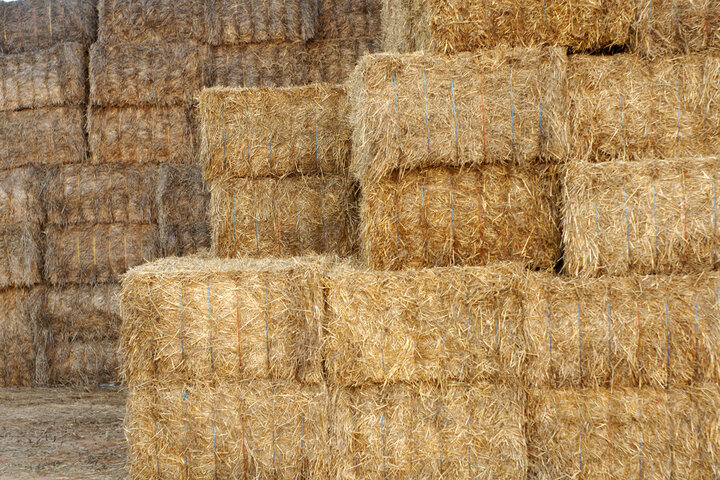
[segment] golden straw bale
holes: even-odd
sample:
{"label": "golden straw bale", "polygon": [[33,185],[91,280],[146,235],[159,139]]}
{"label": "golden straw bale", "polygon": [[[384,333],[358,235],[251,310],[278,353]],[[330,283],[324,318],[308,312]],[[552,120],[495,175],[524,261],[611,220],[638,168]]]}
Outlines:
{"label": "golden straw bale", "polygon": [[545,273],[527,273],[523,286],[524,326],[527,352],[526,381],[529,386],[553,388],[598,387],[679,387],[691,384],[720,381],[720,364],[717,357],[720,351],[718,290],[720,286],[720,274],[706,273],[688,276],[604,277],[589,280],[564,278]]}
{"label": "golden straw bale", "polygon": [[142,106],[138,107],[105,108],[91,107],[88,112],[88,139],[92,163],[101,163],[125,162],[130,163],[196,163],[198,146],[196,122],[192,118],[191,111],[183,107],[158,107]]}
{"label": "golden straw bale", "polygon": [[71,164],[83,162],[86,156],[86,143],[84,130],[85,122],[84,108],[77,106],[63,106],[0,112],[0,169],[13,168],[30,164],[41,165]]}
{"label": "golden straw bale", "polygon": [[561,255],[560,207],[556,198],[559,190],[557,166],[526,166],[488,165],[469,169],[439,168],[422,169],[361,185],[360,214],[363,257],[372,268],[397,270],[404,268],[458,265],[480,265],[499,260],[517,261],[543,269],[553,268]]}
{"label": "golden straw bale", "polygon": [[321,325],[324,305],[319,273],[326,261],[321,259],[253,260],[204,259],[196,257],[164,259],[132,270],[124,277],[122,293],[122,335],[125,371],[125,377],[130,384],[138,384],[152,378],[181,381],[196,379],[208,380],[249,379],[297,380],[312,383],[321,381],[320,343]]}
{"label": "golden straw bale", "polygon": [[109,223],[151,223],[157,219],[155,198],[158,182],[158,172],[156,166],[140,166],[124,164],[106,164],[104,165],[69,165],[50,170],[48,174],[48,181],[43,191],[44,203],[47,210],[47,221],[52,224]]}
{"label": "golden straw bale", "polygon": [[324,280],[327,306],[324,330],[324,361],[328,382],[341,385],[360,385],[372,383],[468,381],[517,382],[521,377],[524,360],[524,342],[522,328],[521,307],[517,281],[523,268],[515,264],[501,264],[484,267],[457,267],[387,272],[359,269],[342,263],[329,271]]}
{"label": "golden straw bale", "polygon": [[101,384],[114,383],[119,379],[119,355],[116,339],[90,340],[84,340],[77,338],[56,339],[49,348],[47,354],[49,367],[48,374],[48,384],[55,385],[90,386]]}
{"label": "golden straw bale", "polygon": [[26,224],[0,227],[0,288],[30,286],[40,283],[42,279],[42,253],[40,247],[40,232],[37,225]]}
{"label": "golden straw bale", "polygon": [[718,247],[718,201],[716,179],[720,174],[720,157],[625,162],[608,162],[597,164],[582,162],[572,163],[568,166],[565,183],[564,221],[565,267],[568,273],[578,276],[671,273],[688,273],[714,269],[720,266]]}
{"label": "golden straw bale", "polygon": [[154,259],[160,255],[157,227],[153,225],[129,224],[100,224],[96,225],[83,224],[68,226],[51,226],[46,229],[45,240],[45,256],[44,271],[45,279],[52,285],[117,282],[122,274],[129,268]]}
{"label": "golden straw bale", "polygon": [[650,61],[629,53],[604,57],[579,55],[571,56],[568,62],[568,81],[570,98],[568,153],[571,159],[598,162],[612,160],[633,160],[651,157],[668,158],[704,155],[715,155],[720,147],[720,130],[716,127],[720,120],[720,56],[701,54],[674,56]]}
{"label": "golden straw bale", "polygon": [[528,399],[528,420],[527,433],[529,478],[544,480],[562,478],[653,479],[669,478],[700,479],[713,478],[719,474],[717,454],[718,442],[716,434],[718,426],[717,410],[720,394],[716,386],[712,388],[680,390],[628,389],[598,390],[533,390]]}
{"label": "golden straw bale", "polygon": [[169,106],[190,105],[196,92],[205,85],[208,56],[207,48],[192,42],[153,42],[112,44],[94,43],[90,50],[89,76],[90,80],[90,100],[93,105],[102,106],[127,106],[138,105]]}
{"label": "golden straw bale", "polygon": [[374,182],[398,169],[402,172],[422,167],[476,165],[505,161],[521,164],[555,161],[565,152],[562,142],[565,126],[565,55],[558,50],[520,49],[500,49],[476,54],[464,54],[453,56],[428,55],[424,53],[401,55],[383,53],[364,57],[350,80],[349,95],[352,106],[353,148],[353,173],[364,181]]}
{"label": "golden straw bale", "polygon": [[77,42],[87,45],[94,41],[97,29],[97,20],[94,0],[22,0],[12,2],[0,3],[0,52],[34,51],[54,47],[57,43],[68,42]]}
{"label": "golden straw bale", "polygon": [[264,177],[255,179],[243,178],[219,182],[212,185],[209,217],[212,229],[212,242],[214,254],[223,257],[231,257],[241,255],[258,256],[289,256],[313,253],[328,253],[345,256],[353,255],[357,249],[357,206],[355,196],[356,185],[344,175],[329,175],[325,176],[294,176],[282,178]]}
{"label": "golden straw bale", "polygon": [[381,16],[383,5],[382,0],[318,0],[318,30],[315,38],[320,39],[356,38],[363,37],[379,38],[381,33]]}
{"label": "golden straw bale", "polygon": [[446,53],[490,49],[502,46],[532,46],[545,45],[567,47],[572,51],[602,51],[617,46],[624,46],[629,42],[630,32],[635,16],[635,2],[623,0],[526,0],[491,0],[487,1],[469,0],[385,0],[383,15],[384,50],[404,52],[419,50],[432,50]]}
{"label": "golden straw bale", "polygon": [[29,166],[3,171],[0,177],[0,226],[7,227],[25,225],[38,227],[44,219],[43,210],[40,196],[43,185],[43,179],[40,171],[36,167]]}
{"label": "golden straw bale", "polygon": [[332,444],[346,446],[336,458],[337,478],[364,479],[450,478],[454,479],[497,478],[518,480],[525,479],[527,452],[523,430],[524,420],[524,398],[512,387],[483,384],[452,384],[442,387],[424,385],[364,386],[360,388],[339,391],[334,429],[340,432],[331,436]]}
{"label": "golden straw bale", "polygon": [[350,128],[346,120],[347,98],[344,87],[332,85],[311,85],[291,88],[214,88],[202,90],[199,102],[199,115],[201,119],[202,155],[206,180],[211,182],[220,178],[268,176],[282,176],[294,174],[340,173],[345,171],[350,159]]}
{"label": "golden straw bale", "polygon": [[0,386],[4,387],[15,386],[33,386],[36,378],[37,326],[35,316],[38,310],[39,300],[37,289],[8,289],[0,292]]}
{"label": "golden straw bale", "polygon": [[85,47],[79,43],[63,43],[47,49],[22,53],[3,55],[0,65],[0,110],[17,110],[27,108],[37,108],[67,104],[73,105],[84,103],[86,96],[85,80],[87,72]]}

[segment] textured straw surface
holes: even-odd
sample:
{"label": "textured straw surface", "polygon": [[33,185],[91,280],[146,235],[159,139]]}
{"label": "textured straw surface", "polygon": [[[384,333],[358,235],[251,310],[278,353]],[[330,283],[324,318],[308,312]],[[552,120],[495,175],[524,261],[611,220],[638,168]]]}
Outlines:
{"label": "textured straw surface", "polygon": [[473,55],[436,56],[419,53],[406,55],[378,54],[364,57],[350,80],[349,95],[352,105],[353,149],[353,172],[365,181],[375,181],[396,170],[405,171],[421,167],[475,165],[505,161],[521,164],[555,161],[563,151],[562,145],[565,111],[565,55],[558,50],[516,49],[501,49]]}
{"label": "textured straw surface", "polygon": [[25,225],[38,227],[43,220],[43,210],[41,204],[40,192],[43,185],[42,173],[36,167],[22,167],[14,169],[3,171],[0,180],[0,226],[5,227]]}
{"label": "textured straw surface", "polygon": [[383,6],[383,0],[318,0],[318,29],[315,38],[322,39],[352,38],[365,37],[379,38],[381,31],[381,14]]}
{"label": "textured straw surface", "polygon": [[85,80],[87,72],[85,48],[81,43],[63,43],[47,49],[23,53],[4,55],[0,67],[0,110],[15,110],[67,104],[79,104],[85,102],[86,96]]}
{"label": "textured straw surface", "polygon": [[462,265],[480,265],[499,260],[514,260],[544,269],[552,268],[561,256],[560,207],[557,200],[558,188],[557,168],[553,166],[520,166],[491,165],[468,169],[432,168],[417,170],[400,176],[384,178],[376,183],[363,184],[360,206],[361,235],[364,258],[372,268],[393,270],[411,267]]}
{"label": "textured straw surface", "polygon": [[48,372],[48,378],[47,382],[52,385],[91,386],[117,382],[119,377],[119,356],[116,339],[92,340],[88,341],[80,338],[70,338],[56,337],[47,352]]}
{"label": "textured straw surface", "polygon": [[98,0],[98,40],[103,43],[112,44],[135,42],[162,41],[161,42],[193,40],[201,41],[205,39],[207,27],[205,19],[207,0]]}
{"label": "textured straw surface", "polygon": [[0,227],[0,288],[27,286],[31,286],[41,282],[42,278],[42,253],[40,247],[40,234],[37,225],[26,224]]}
{"label": "textured straw surface", "polygon": [[633,162],[575,163],[569,165],[566,177],[564,215],[565,265],[568,273],[579,276],[665,273],[686,273],[713,269],[720,265],[718,246],[718,201],[716,179],[720,174],[720,157],[671,160],[650,160]]}
{"label": "textured straw surface", "polygon": [[38,305],[38,296],[36,290],[19,289],[9,289],[0,292],[0,386],[4,387],[13,386],[32,386],[35,381],[36,357],[36,330],[35,315]]}

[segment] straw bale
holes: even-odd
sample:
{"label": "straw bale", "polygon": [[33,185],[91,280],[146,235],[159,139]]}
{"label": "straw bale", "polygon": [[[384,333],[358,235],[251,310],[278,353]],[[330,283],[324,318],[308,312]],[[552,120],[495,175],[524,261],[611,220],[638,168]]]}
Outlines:
{"label": "straw bale", "polygon": [[702,51],[720,46],[720,4],[712,0],[637,0],[636,20],[633,29],[630,45],[631,50],[642,55],[650,57]]}
{"label": "straw bale", "polygon": [[23,0],[0,4],[0,52],[34,51],[49,48],[63,42],[77,42],[87,45],[94,41],[97,27],[95,4],[93,0]]}
{"label": "straw bale", "polygon": [[706,155],[716,155],[720,145],[720,109],[720,56],[701,54],[674,56],[651,61],[629,53],[602,57],[579,55],[570,56],[568,71],[569,96],[570,100],[568,154],[572,160],[602,161],[613,160],[633,160],[651,157],[666,158]]}
{"label": "straw bale", "polygon": [[51,226],[46,229],[44,275],[50,285],[56,285],[117,282],[122,274],[129,268],[154,259],[160,255],[157,227],[153,225],[127,224],[100,224],[96,225],[83,224],[67,226]]}
{"label": "straw bale", "polygon": [[625,162],[608,162],[597,164],[578,162],[568,166],[565,184],[564,227],[565,267],[569,274],[580,276],[668,273],[688,273],[714,269],[720,266],[718,255],[717,202],[716,177],[720,176],[720,157]]}
{"label": "straw bale", "polygon": [[141,106],[139,107],[106,108],[90,107],[88,115],[88,136],[89,148],[92,154],[91,161],[95,163],[112,163],[116,162],[139,163],[196,163],[198,146],[197,135],[197,126],[189,109],[182,107],[159,107]]}
{"label": "straw bale", "polygon": [[313,253],[330,253],[344,257],[352,255],[357,251],[357,208],[354,183],[345,176],[339,175],[321,176],[296,176],[281,178],[263,177],[255,179],[245,178],[217,183],[211,187],[210,218],[214,254],[223,257],[231,257],[241,255],[258,256],[289,256]]}
{"label": "straw bale", "polygon": [[350,80],[349,95],[352,106],[353,148],[353,171],[357,177],[369,182],[374,182],[396,170],[407,171],[419,167],[476,165],[506,161],[518,164],[534,163],[557,160],[564,150],[562,143],[565,113],[565,55],[558,50],[520,49],[501,49],[475,54],[464,54],[453,56],[437,56],[420,53],[405,55],[383,53],[364,57]]}
{"label": "straw bale", "polygon": [[120,284],[111,283],[99,285],[77,285],[64,288],[50,287],[44,289],[42,299],[42,311],[41,316],[43,326],[51,330],[55,339],[60,339],[70,342],[81,341],[99,341],[107,339],[115,340],[119,337],[120,319]]}
{"label": "straw bale", "polygon": [[380,42],[374,37],[361,37],[335,40],[319,40],[308,42],[307,49],[309,61],[308,70],[308,83],[342,83],[346,82],[363,56],[379,51]]}
{"label": "straw bale", "polygon": [[17,110],[25,108],[37,108],[67,104],[73,105],[85,102],[86,95],[85,80],[87,72],[85,47],[79,43],[64,43],[47,49],[22,53],[3,55],[0,64],[0,110]]}
{"label": "straw bale", "polygon": [[132,270],[125,276],[122,289],[123,341],[125,377],[130,384],[138,384],[153,378],[171,381],[267,379],[278,380],[297,380],[308,383],[321,382],[320,343],[321,324],[324,305],[319,270],[326,261],[315,258],[278,260],[232,260],[185,257],[164,259]]}
{"label": "straw bale", "polygon": [[164,165],[160,167],[157,191],[158,219],[160,239],[164,256],[195,254],[200,248],[210,248],[210,228],[208,216],[209,202],[209,192],[203,181],[201,167],[196,165]]}
{"label": "straw bale", "polygon": [[43,165],[69,164],[83,162],[86,154],[86,143],[84,130],[85,116],[83,107],[62,107],[53,107],[0,112],[0,169],[14,168],[30,164]]}
{"label": "straw bale", "polygon": [[36,168],[29,166],[3,171],[0,177],[0,226],[5,227],[24,225],[39,226],[43,219],[43,210],[40,198],[40,193],[42,186],[42,180],[40,172]]}
{"label": "straw bale", "polygon": [[38,306],[38,298],[36,290],[18,289],[9,289],[0,292],[0,386],[4,387],[13,386],[33,386],[35,381],[36,357],[36,325],[34,317]]}
{"label": "straw bale", "polygon": [[42,279],[42,253],[40,247],[40,233],[37,225],[24,224],[5,227],[0,227],[0,288],[30,286],[40,283]]}
{"label": "straw bale", "polygon": [[154,41],[169,42],[190,40],[203,41],[206,37],[206,1],[188,0],[98,0],[98,41],[108,44],[117,44],[129,42],[150,42]]}
{"label": "straw bale", "polygon": [[90,78],[90,100],[93,105],[104,106],[126,106],[139,105],[168,106],[191,105],[196,92],[205,85],[208,54],[207,47],[189,41],[185,42],[158,42],[126,43],[113,45],[101,43],[94,43],[90,50],[89,74]]}
{"label": "straw bale", "polygon": [[282,88],[213,88],[204,90],[200,95],[199,114],[201,120],[202,154],[206,180],[211,182],[221,178],[281,176],[296,174],[341,173],[345,171],[350,159],[350,128],[346,120],[348,103],[344,87],[332,85],[311,85],[302,87]]}
{"label": "straw bale", "polygon": [[451,384],[442,388],[423,384],[417,385],[368,386],[339,391],[336,424],[339,431],[333,443],[347,446],[336,458],[337,478],[397,480],[411,478],[438,478],[461,479],[488,478],[522,480],[526,479],[527,450],[523,431],[524,417],[524,399],[514,388],[481,384]]}
{"label": "straw bale", "polygon": [[212,45],[293,41],[307,41],[315,36],[317,24],[317,9],[315,0],[265,0],[261,2],[250,0],[213,0],[209,6],[207,22],[208,30],[208,42]]}
{"label": "straw bale", "polygon": [[43,192],[48,223],[61,225],[87,223],[151,223],[157,219],[155,200],[158,183],[158,169],[154,166],[139,166],[131,164],[106,164],[104,165],[69,165],[50,170],[48,174],[48,182]]}
{"label": "straw bale", "polygon": [[503,46],[519,47],[545,45],[567,47],[574,52],[590,51],[595,52],[626,45],[630,39],[630,32],[635,16],[635,2],[623,0],[532,0],[528,1],[506,0],[479,1],[475,0],[384,0],[383,29],[384,50],[399,52],[430,50],[446,53],[490,49]]}
{"label": "straw bale", "polygon": [[324,361],[328,382],[335,384],[352,386],[374,383],[468,381],[516,382],[520,378],[524,361],[524,344],[520,314],[521,308],[517,279],[522,269],[519,265],[501,264],[484,267],[457,267],[391,272],[372,271],[341,264],[330,270],[325,279],[327,313],[324,328]]}
{"label": "straw bale", "polygon": [[381,24],[382,0],[318,0],[318,30],[315,38],[320,39],[354,38],[363,37],[379,38],[381,33]]}
{"label": "straw bale", "polygon": [[[701,390],[700,397],[712,398],[711,402],[697,400],[698,396],[694,389],[684,390],[623,389],[603,390],[534,390],[528,397],[528,476],[540,480],[563,478],[598,478],[617,479],[640,478],[651,480],[666,478],[701,479],[713,478],[718,475],[717,407],[720,395],[715,387]],[[707,408],[707,404],[715,402],[715,408]]]}
{"label": "straw bale", "polygon": [[385,178],[375,183],[363,184],[360,202],[360,216],[363,257],[373,269],[396,269],[458,265],[481,265],[500,260],[513,260],[544,269],[553,268],[561,256],[560,207],[556,198],[559,192],[557,166],[522,166],[488,165],[477,168],[462,169],[446,168],[429,168]]}
{"label": "straw bale", "polygon": [[119,379],[119,355],[116,339],[106,340],[93,340],[89,341],[78,339],[56,339],[48,351],[49,373],[48,381],[50,385],[68,385],[81,386],[114,383]]}

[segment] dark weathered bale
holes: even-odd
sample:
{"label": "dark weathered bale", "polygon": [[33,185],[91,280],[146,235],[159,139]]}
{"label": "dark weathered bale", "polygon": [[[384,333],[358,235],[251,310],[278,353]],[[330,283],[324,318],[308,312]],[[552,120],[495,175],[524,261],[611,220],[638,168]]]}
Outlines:
{"label": "dark weathered bale", "polygon": [[369,37],[379,39],[381,31],[382,0],[318,0],[318,29],[315,39],[327,39]]}
{"label": "dark weathered bale", "polygon": [[31,227],[39,227],[44,219],[44,213],[41,200],[41,191],[44,186],[44,178],[42,172],[36,167],[29,166],[3,171],[0,177],[0,228],[27,225]]}
{"label": "dark weathered bale", "polygon": [[0,289],[10,287],[28,287],[42,282],[42,262],[41,237],[39,226],[26,223],[25,224],[0,227]]}
{"label": "dark weathered bale", "polygon": [[33,386],[36,382],[36,358],[38,350],[38,342],[37,315],[40,305],[40,296],[37,289],[11,289],[0,291],[0,386],[4,387],[15,386]]}

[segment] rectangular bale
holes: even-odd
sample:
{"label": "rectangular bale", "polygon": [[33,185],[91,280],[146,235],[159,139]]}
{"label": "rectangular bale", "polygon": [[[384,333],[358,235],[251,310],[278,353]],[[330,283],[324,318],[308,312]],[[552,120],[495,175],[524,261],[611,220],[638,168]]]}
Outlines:
{"label": "rectangular bale", "polygon": [[0,65],[0,110],[15,110],[63,105],[76,105],[84,103],[86,99],[85,79],[87,75],[86,54],[86,47],[79,43],[62,43],[47,49],[20,53],[3,55]]}
{"label": "rectangular bale", "polygon": [[69,284],[90,284],[116,282],[129,268],[154,259],[160,255],[157,225],[127,224],[81,224],[66,226],[49,226],[45,233],[45,247],[44,278],[50,285],[61,286]]}
{"label": "rectangular bale", "polygon": [[11,288],[0,292],[0,387],[34,386],[36,378],[37,330],[36,316],[39,305],[39,298],[37,290]]}
{"label": "rectangular bale", "polygon": [[196,93],[205,85],[208,56],[207,47],[190,41],[183,42],[151,42],[114,44],[94,43],[90,49],[89,75],[90,79],[90,103],[97,106],[132,106],[137,105],[160,106],[190,106]]}
{"label": "rectangular bale", "polygon": [[42,292],[42,307],[40,317],[42,326],[52,331],[54,339],[65,339],[69,341],[83,341],[115,340],[119,337],[120,319],[120,285],[116,283],[97,285],[77,285],[65,287],[45,287]]}
{"label": "rectangular bale", "polygon": [[219,182],[212,185],[209,215],[212,231],[213,253],[224,258],[245,255],[258,257],[267,256],[278,257],[328,253],[344,257],[353,255],[357,250],[357,209],[355,184],[346,175],[328,175],[324,176],[308,176],[244,178]]}
{"label": "rectangular bale", "polygon": [[352,109],[353,147],[352,171],[363,181],[374,182],[398,170],[402,172],[422,167],[478,165],[503,162],[526,164],[558,161],[564,153],[565,107],[565,53],[558,49],[499,49],[480,53],[446,56],[421,53],[404,55],[382,53],[364,57],[349,81],[349,95]]}
{"label": "rectangular bale", "polygon": [[338,85],[311,85],[302,87],[280,88],[213,88],[204,90],[200,95],[199,114],[201,122],[201,151],[206,180],[211,182],[223,178],[278,176],[301,174],[311,175],[343,173],[350,160],[350,128],[346,118],[348,104],[345,88]]}
{"label": "rectangular bale", "polygon": [[326,297],[326,319],[324,323],[323,357],[328,382],[337,385],[359,386],[371,383],[384,385],[395,383],[464,381],[472,383],[487,381],[499,383],[519,383],[525,361],[520,298],[517,281],[523,269],[517,264],[500,264],[484,267],[458,267],[390,272],[371,271],[343,264],[331,269],[324,278]]}
{"label": "rectangular bale", "polygon": [[717,193],[716,177],[720,177],[720,157],[599,163],[579,162],[569,164],[567,171],[564,192],[564,219],[565,269],[569,274],[577,276],[689,273],[716,269],[720,264],[718,256]]}
{"label": "rectangular bale", "polygon": [[558,170],[556,166],[534,166],[488,165],[475,168],[426,168],[362,184],[360,203],[361,242],[364,259],[371,268],[396,270],[400,269],[457,265],[476,266],[500,260],[516,261],[542,269],[552,269],[561,257],[561,242]]}
{"label": "rectangular bale", "polygon": [[[87,149],[85,135],[85,109],[80,106],[62,106],[60,107],[51,107],[0,112],[0,169],[6,169],[29,165],[51,165],[80,163],[85,160]],[[24,137],[19,139],[20,134]]]}
{"label": "rectangular bale", "polygon": [[381,21],[383,4],[382,0],[319,0],[318,5],[318,27],[315,39],[346,39],[364,37],[368,37],[380,39],[381,31]]}
{"label": "rectangular bale", "polygon": [[44,181],[43,174],[36,167],[28,166],[3,171],[0,177],[0,226],[7,227],[26,225],[32,227],[39,227],[44,218],[44,210],[41,199],[41,191]]}
{"label": "rectangular bale", "polygon": [[184,107],[166,107],[141,106],[137,107],[91,107],[88,111],[88,141],[91,154],[90,161],[97,164],[114,163],[154,164],[175,163],[191,164],[197,161],[199,143],[197,137],[197,125],[190,110]]}
{"label": "rectangular bale", "polygon": [[47,351],[48,371],[48,384],[54,386],[97,386],[101,384],[117,383],[119,379],[119,352],[117,344],[117,339],[85,340],[77,338],[59,338],[55,337]]}
{"label": "rectangular bale", "polygon": [[39,226],[25,224],[0,227],[0,289],[11,287],[29,287],[39,283],[43,280],[42,265],[41,237]]}

